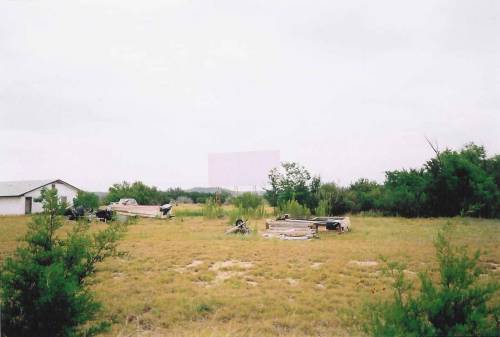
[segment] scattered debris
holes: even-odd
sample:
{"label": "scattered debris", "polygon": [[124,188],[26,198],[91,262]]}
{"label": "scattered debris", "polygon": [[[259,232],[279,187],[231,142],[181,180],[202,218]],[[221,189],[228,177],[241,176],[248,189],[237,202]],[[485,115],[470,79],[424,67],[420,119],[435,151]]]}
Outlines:
{"label": "scattered debris", "polygon": [[106,221],[111,221],[113,218],[113,212],[109,206],[104,209],[100,209],[95,212],[95,217],[101,221],[108,222]]}
{"label": "scattered debris", "polygon": [[350,225],[350,221],[349,217],[318,217],[310,219],[290,219],[287,213],[285,215],[274,220],[266,220],[266,231],[262,236],[269,238],[278,238],[286,240],[307,240],[316,236],[318,232],[318,228],[322,226],[326,228],[326,230],[335,230],[341,233],[349,231]]}
{"label": "scattered debris", "polygon": [[319,226],[324,226],[326,230],[336,230],[340,233],[342,233],[350,230],[350,218],[348,217],[316,217],[310,220],[311,221],[312,221]]}
{"label": "scattered debris", "polygon": [[266,232],[263,233],[263,236],[267,238],[279,238],[285,240],[307,240],[312,238],[316,236],[317,232],[317,226],[312,222],[307,220],[289,219],[287,214],[283,218],[279,218],[276,220],[266,220]]}
{"label": "scattered debris", "polygon": [[235,233],[244,234],[248,234],[251,232],[249,227],[247,226],[246,221],[245,221],[241,219],[237,219],[235,223],[232,227],[227,230],[226,230],[225,234],[237,234]]}
{"label": "scattered debris", "polygon": [[90,222],[96,219],[106,222],[106,221],[112,221],[114,213],[108,206],[106,209],[99,209],[95,211],[91,208],[87,209],[81,206],[76,207],[72,206],[66,209],[63,214],[67,217],[68,220],[76,220],[85,219]]}
{"label": "scattered debris", "polygon": [[64,212],[64,215],[70,220],[77,220],[80,218],[84,217],[85,213],[85,211],[84,207],[80,206],[76,207],[71,207],[67,208]]}
{"label": "scattered debris", "polygon": [[160,212],[164,215],[162,216],[169,217],[173,217],[172,212],[173,205],[172,205],[169,203],[168,203],[161,206],[160,207]]}

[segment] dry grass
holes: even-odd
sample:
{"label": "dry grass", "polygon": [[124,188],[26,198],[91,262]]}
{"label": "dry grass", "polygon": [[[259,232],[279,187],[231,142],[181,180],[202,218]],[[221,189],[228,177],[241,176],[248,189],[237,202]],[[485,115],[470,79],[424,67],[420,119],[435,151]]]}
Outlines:
{"label": "dry grass", "polygon": [[[363,302],[378,295],[387,296],[389,281],[380,275],[381,265],[374,263],[380,255],[407,262],[408,277],[415,277],[415,272],[435,267],[433,240],[439,225],[449,221],[455,225],[457,242],[469,245],[473,249],[480,248],[485,252],[481,259],[483,266],[490,271],[484,278],[500,281],[498,266],[500,262],[500,221],[463,219],[419,219],[351,217],[353,232],[343,235],[323,231],[317,241],[281,241],[264,239],[257,235],[246,237],[223,235],[227,220],[206,220],[201,217],[184,217],[171,220],[144,219],[131,226],[121,245],[121,249],[129,252],[127,257],[111,259],[101,264],[91,286],[105,306],[104,315],[115,323],[109,336],[343,336],[359,334],[359,309]],[[25,229],[26,217],[0,217],[0,258],[13,251],[17,244],[15,240]],[[264,220],[253,220],[250,227],[264,228]]]}

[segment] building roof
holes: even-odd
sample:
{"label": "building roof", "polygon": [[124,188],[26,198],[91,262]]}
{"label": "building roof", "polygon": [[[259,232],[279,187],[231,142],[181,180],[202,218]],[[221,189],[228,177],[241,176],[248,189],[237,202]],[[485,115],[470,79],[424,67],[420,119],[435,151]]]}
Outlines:
{"label": "building roof", "polygon": [[55,183],[61,183],[69,186],[74,188],[78,190],[79,189],[59,179],[47,179],[45,180],[30,180],[20,181],[0,182],[0,197],[22,196],[27,193],[50,184]]}

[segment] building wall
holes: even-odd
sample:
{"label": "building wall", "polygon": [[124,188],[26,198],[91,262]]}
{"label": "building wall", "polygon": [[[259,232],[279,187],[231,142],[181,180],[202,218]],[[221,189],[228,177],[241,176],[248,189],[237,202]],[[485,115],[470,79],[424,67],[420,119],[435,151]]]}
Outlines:
{"label": "building wall", "polygon": [[24,196],[20,197],[0,197],[0,215],[21,215],[25,213],[25,201]]}
{"label": "building wall", "polygon": [[[72,205],[73,199],[77,196],[78,190],[74,188],[64,184],[59,183],[55,183],[55,187],[58,191],[59,197],[66,197],[66,200],[69,205]],[[35,202],[35,200],[41,196],[41,192],[42,188],[33,191],[25,194],[26,197],[32,197],[33,199],[32,209],[32,213],[38,213],[43,211],[42,204],[41,202]],[[51,188],[51,185],[47,185],[46,188]],[[22,214],[24,214],[24,205]],[[24,196],[23,201],[24,203]]]}

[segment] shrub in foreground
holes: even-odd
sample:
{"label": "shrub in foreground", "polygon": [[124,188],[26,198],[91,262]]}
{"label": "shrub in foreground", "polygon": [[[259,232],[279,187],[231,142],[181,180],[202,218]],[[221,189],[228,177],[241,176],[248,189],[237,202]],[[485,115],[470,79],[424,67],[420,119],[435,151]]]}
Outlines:
{"label": "shrub in foreground", "polygon": [[421,286],[415,297],[411,294],[412,284],[404,279],[404,266],[395,262],[388,263],[388,271],[394,280],[393,288],[394,292],[392,300],[382,301],[368,305],[367,311],[370,318],[366,328],[369,334],[376,337],[401,336],[500,336],[499,328],[500,308],[490,303],[494,294],[499,288],[499,283],[479,284],[478,280],[480,271],[477,265],[480,255],[478,251],[470,258],[465,247],[456,247],[452,246],[448,237],[449,229],[439,232],[435,245],[439,265],[440,281],[435,283],[428,272],[419,274]]}
{"label": "shrub in foreground", "polygon": [[93,336],[107,328],[107,322],[96,322],[101,304],[94,299],[86,284],[85,280],[95,272],[96,264],[106,258],[115,254],[117,241],[126,228],[122,224],[112,223],[104,230],[90,234],[89,223],[77,222],[64,238],[59,238],[56,232],[63,224],[58,212],[61,206],[55,189],[42,190],[43,213],[34,217],[32,222],[28,225],[28,232],[23,240],[23,244],[18,248],[13,256],[7,258],[0,270],[1,300],[2,311],[1,322],[3,337],[54,337]]}

